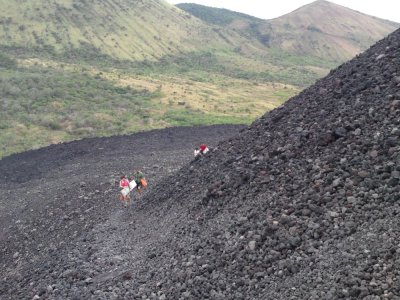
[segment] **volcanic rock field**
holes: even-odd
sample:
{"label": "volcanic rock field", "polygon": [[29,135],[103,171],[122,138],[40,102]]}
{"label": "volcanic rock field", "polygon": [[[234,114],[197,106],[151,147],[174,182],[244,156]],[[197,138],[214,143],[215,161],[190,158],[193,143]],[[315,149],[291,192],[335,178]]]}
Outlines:
{"label": "volcanic rock field", "polygon": [[[148,225],[139,225],[138,213],[143,205],[152,205],[146,198],[146,191],[140,200],[136,195],[132,197],[133,203],[131,208],[125,209],[118,200],[119,191],[118,182],[121,174],[132,175],[133,169],[140,168],[149,180],[149,191],[162,178],[174,173],[184,164],[193,160],[193,148],[203,142],[212,146],[222,139],[236,134],[244,126],[209,126],[172,128],[119,137],[86,139],[74,142],[56,145],[7,157],[0,161],[0,299],[95,299],[116,299],[117,290],[108,290],[114,280],[119,281],[122,273],[135,271],[130,261],[138,263],[140,259],[134,252],[138,246],[144,250],[146,244],[152,243]],[[137,225],[142,231],[141,236],[141,245],[128,243],[131,238],[131,232]],[[148,248],[139,255],[147,255]]]}
{"label": "volcanic rock field", "polygon": [[[279,108],[268,113],[247,128],[228,126],[175,128],[129,136],[85,140],[53,146],[8,157],[0,161],[1,246],[0,275],[0,299],[339,299],[360,299],[369,300],[400,299],[400,34],[398,30],[349,62],[345,63]],[[150,188],[126,210],[116,201],[118,175],[141,167],[149,180]],[[192,147],[203,141],[212,146],[212,151],[204,159],[192,160]]]}

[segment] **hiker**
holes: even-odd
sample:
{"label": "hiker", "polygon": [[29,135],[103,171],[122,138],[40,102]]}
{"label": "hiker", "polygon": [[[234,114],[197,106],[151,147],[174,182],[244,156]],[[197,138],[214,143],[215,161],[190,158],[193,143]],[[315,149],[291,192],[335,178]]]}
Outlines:
{"label": "hiker", "polygon": [[204,143],[200,145],[200,152],[203,156],[204,155],[209,151],[209,149]]}
{"label": "hiker", "polygon": [[196,156],[200,155],[200,149],[196,147],[194,150],[194,157],[198,157]]}
{"label": "hiker", "polygon": [[125,175],[122,175],[119,183],[119,187],[122,188],[121,193],[119,197],[120,201],[124,202],[125,206],[129,205],[130,200],[129,192],[130,193],[129,181],[126,177]]}
{"label": "hiker", "polygon": [[140,193],[141,193],[142,188],[146,188],[147,186],[147,182],[145,178],[143,173],[139,170],[135,170],[134,173],[133,178],[135,181],[137,185],[136,188],[139,194]]}
{"label": "hiker", "polygon": [[209,149],[204,143],[199,146],[201,147],[196,147],[194,151],[194,155],[195,159],[201,159],[209,150]]}

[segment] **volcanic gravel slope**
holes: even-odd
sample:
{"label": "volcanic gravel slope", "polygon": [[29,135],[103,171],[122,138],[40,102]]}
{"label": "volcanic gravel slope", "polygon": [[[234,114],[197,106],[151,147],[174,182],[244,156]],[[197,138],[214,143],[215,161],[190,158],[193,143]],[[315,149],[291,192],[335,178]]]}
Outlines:
{"label": "volcanic gravel slope", "polygon": [[265,115],[237,136],[221,143],[206,159],[194,162],[180,170],[178,175],[165,179],[148,196],[146,200],[157,204],[160,209],[145,212],[154,223],[162,224],[157,228],[165,238],[150,252],[145,263],[146,269],[137,277],[133,277],[133,294],[139,299],[372,299],[400,299],[400,39],[400,29],[362,54],[334,70],[329,75],[273,111]]}
{"label": "volcanic gravel slope", "polygon": [[[400,31],[396,31],[361,55],[341,66],[281,107],[267,114],[237,136],[221,143],[206,159],[194,162],[182,168],[179,173],[164,180],[147,195],[148,207],[142,207],[132,219],[147,217],[145,223],[136,222],[137,226],[153,226],[149,233],[154,241],[154,229],[160,238],[157,243],[147,246],[148,256],[136,266],[132,278],[121,284],[117,293],[127,298],[152,299],[400,299],[400,85]],[[131,230],[131,240],[141,242],[136,236],[144,230]]]}
{"label": "volcanic gravel slope", "polygon": [[354,59],[344,64],[279,108],[265,115],[236,137],[222,143],[204,160],[195,162],[181,170],[178,176],[166,179],[147,197],[165,207],[171,206],[171,211],[159,216],[162,221],[181,206],[183,220],[175,222],[174,231],[148,260],[148,278],[144,279],[137,296],[153,299],[241,299],[400,299],[400,34],[398,30]]}
{"label": "volcanic gravel slope", "polygon": [[[53,194],[62,198],[61,211],[51,208],[50,213],[66,213],[61,219],[50,216],[49,209],[40,210],[41,217],[34,218],[35,229],[27,224],[30,213],[18,212],[23,217],[5,230],[0,237],[6,244],[2,251],[1,290],[3,298],[70,299],[375,299],[400,299],[400,84],[400,31],[396,31],[364,53],[333,71],[327,76],[278,109],[267,114],[236,136],[217,145],[206,158],[188,163],[171,176],[161,179],[129,210],[108,211],[113,197],[109,184],[102,184],[103,178],[89,184],[79,182],[73,176],[91,177],[78,164],[98,164],[91,171],[99,174],[112,168],[108,167],[110,156],[86,157],[84,153],[76,163],[60,166],[50,164],[49,173],[57,178],[65,178],[64,185],[73,187]],[[16,167],[6,178],[18,173],[24,178],[33,177],[26,185],[53,188],[52,182],[42,182],[43,174],[35,178],[34,172],[19,172]],[[9,203],[17,202],[14,212],[27,208],[17,203],[28,197],[27,189],[22,189],[26,194],[10,192]],[[95,221],[85,228],[80,222],[87,210]],[[117,168],[108,174],[112,179],[123,165],[123,161]],[[13,160],[8,166],[25,163],[23,154],[18,162]],[[77,151],[72,148],[65,152],[65,157]],[[1,182],[6,185],[12,182],[3,178]],[[48,237],[39,237],[41,229]],[[108,153],[118,156],[118,150]]]}
{"label": "volcanic gravel slope", "polygon": [[193,127],[172,128],[119,137],[86,139],[74,142],[56,145],[7,157],[0,161],[0,299],[87,299],[91,296],[95,299],[106,299],[100,291],[92,295],[92,287],[98,286],[106,289],[105,295],[111,293],[103,282],[107,281],[107,276],[113,277],[118,268],[126,268],[121,272],[127,276],[130,245],[121,240],[120,232],[126,234],[135,226],[131,214],[143,201],[135,199],[132,208],[126,209],[116,200],[119,192],[118,181],[121,174],[131,174],[133,168],[141,168],[149,180],[149,191],[163,177],[175,172],[183,164],[191,161],[194,147],[203,141],[213,146],[222,139],[236,134],[243,126],[201,126]]}

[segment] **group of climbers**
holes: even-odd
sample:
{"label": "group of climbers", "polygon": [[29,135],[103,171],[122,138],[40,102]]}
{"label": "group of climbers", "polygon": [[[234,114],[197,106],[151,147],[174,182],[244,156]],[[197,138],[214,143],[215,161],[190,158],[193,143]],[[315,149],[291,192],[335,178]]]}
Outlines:
{"label": "group of climbers", "polygon": [[142,189],[147,187],[147,182],[145,178],[143,173],[139,170],[135,170],[132,175],[130,179],[130,180],[124,175],[122,175],[120,179],[119,186],[121,189],[120,198],[119,196],[120,201],[124,203],[125,206],[129,206],[131,203],[130,197],[130,193],[134,188],[140,195],[142,191]]}
{"label": "group of climbers", "polygon": [[197,146],[194,150],[194,156],[195,158],[204,156],[207,152],[208,154],[209,149],[204,143],[202,144],[198,147]]}
{"label": "group of climbers", "polygon": [[[120,179],[119,186],[121,188],[121,192],[119,197],[120,201],[124,203],[125,206],[129,206],[131,204],[130,193],[135,188],[139,195],[143,191],[141,190],[147,187],[147,182],[145,178],[143,173],[139,170],[134,170],[133,175],[128,179],[126,175],[122,175]],[[194,157],[197,159],[205,156],[209,152],[209,148],[204,143],[194,149]]]}

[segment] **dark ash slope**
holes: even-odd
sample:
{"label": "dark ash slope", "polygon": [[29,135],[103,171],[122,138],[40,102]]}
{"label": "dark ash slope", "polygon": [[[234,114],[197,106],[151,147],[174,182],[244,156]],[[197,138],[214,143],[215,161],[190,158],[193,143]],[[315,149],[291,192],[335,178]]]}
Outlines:
{"label": "dark ash slope", "polygon": [[[129,253],[130,246],[125,244],[125,237],[120,246],[121,237],[117,234],[131,231],[132,225],[129,212],[122,208],[117,199],[119,189],[116,182],[122,172],[127,174],[131,173],[133,168],[141,168],[147,176],[151,189],[161,178],[173,173],[192,158],[193,147],[202,141],[214,146],[220,139],[235,135],[242,126],[200,126],[192,127],[172,128],[116,137],[87,139],[48,147],[7,157],[0,161],[0,299],[31,299],[36,295],[43,299],[87,299],[91,294],[91,290],[95,285],[86,280],[91,277],[95,280],[119,267],[123,268],[130,260],[123,261],[124,254]],[[100,283],[100,287],[107,289],[108,285]],[[98,293],[92,298],[103,299]]]}
{"label": "dark ash slope", "polygon": [[146,280],[137,295],[149,297],[154,293],[168,299],[399,299],[400,295],[400,137],[400,31],[398,30],[361,55],[338,68],[280,108],[266,115],[236,137],[219,145],[207,160],[195,163],[183,169],[178,177],[166,180],[150,195],[151,201],[183,207],[187,214],[182,223],[176,222],[175,233],[158,252],[148,268],[154,276]]}

